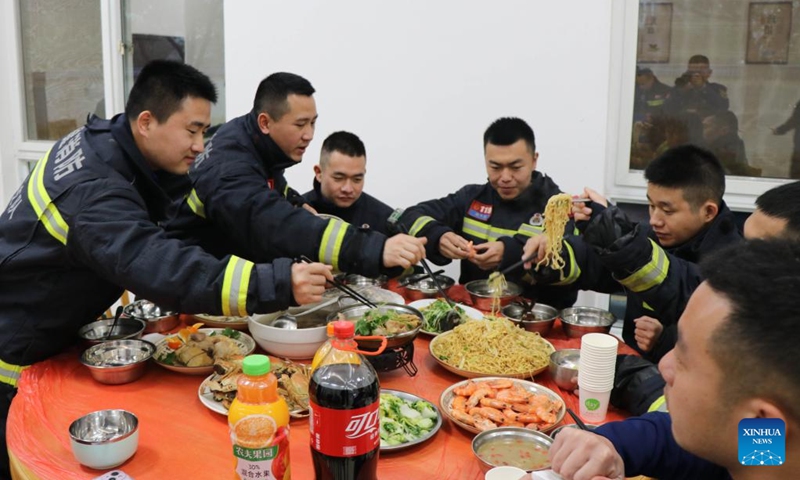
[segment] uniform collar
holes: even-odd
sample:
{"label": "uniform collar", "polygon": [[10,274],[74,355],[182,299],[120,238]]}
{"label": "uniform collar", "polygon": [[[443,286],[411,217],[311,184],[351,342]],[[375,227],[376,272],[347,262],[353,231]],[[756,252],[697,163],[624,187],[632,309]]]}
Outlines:
{"label": "uniform collar", "polygon": [[[151,169],[135,142],[129,122],[125,114],[119,114],[111,120],[110,130],[114,139],[122,149],[126,160],[127,167],[123,173],[132,176],[131,183],[138,184],[138,188],[143,188],[147,190],[152,194],[159,196],[161,200],[168,201],[168,196],[162,188],[159,182],[159,177],[156,172]],[[114,165],[114,168],[119,169],[120,165]]]}
{"label": "uniform collar", "polygon": [[299,163],[294,161],[281,150],[269,135],[262,133],[258,125],[257,114],[255,111],[251,111],[246,117],[245,124],[245,128],[255,147],[258,154],[268,171],[272,172],[277,171],[282,171]]}

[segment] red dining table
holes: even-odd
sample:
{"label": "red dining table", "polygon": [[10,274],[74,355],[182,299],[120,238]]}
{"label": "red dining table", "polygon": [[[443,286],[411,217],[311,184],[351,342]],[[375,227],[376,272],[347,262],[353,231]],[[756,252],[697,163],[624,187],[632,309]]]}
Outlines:
{"label": "red dining table", "polygon": [[[14,479],[92,479],[105,473],[80,465],[71,453],[68,426],[74,419],[96,410],[118,408],[133,412],[139,419],[140,438],[138,449],[132,458],[118,468],[137,480],[176,478],[199,479],[233,479],[233,458],[226,417],[207,409],[198,398],[198,388],[204,377],[186,375],[167,370],[151,363],[142,379],[123,385],[103,385],[93,380],[89,372],[78,360],[80,352],[77,348],[35,365],[23,371],[7,422],[7,441]],[[380,455],[378,474],[381,479],[448,479],[457,480],[482,479],[483,475],[478,462],[471,452],[473,434],[444,419],[442,427],[430,440],[404,450]],[[438,405],[442,390],[464,379],[442,368],[429,353],[430,338],[420,334],[414,341],[413,361],[419,371],[413,378],[402,369],[379,373],[381,387],[412,393]],[[313,479],[307,419],[291,421],[290,451],[293,479]],[[535,376],[534,381],[559,393],[569,408],[579,411],[577,396],[558,388],[546,372]],[[557,349],[580,348],[580,340],[565,338],[558,320],[551,334],[546,337]],[[459,284],[449,291],[454,300],[470,305],[469,297]],[[610,407],[606,421],[624,419],[626,413]],[[620,341],[619,353],[633,353],[632,349]],[[562,423],[573,423],[566,415]]]}

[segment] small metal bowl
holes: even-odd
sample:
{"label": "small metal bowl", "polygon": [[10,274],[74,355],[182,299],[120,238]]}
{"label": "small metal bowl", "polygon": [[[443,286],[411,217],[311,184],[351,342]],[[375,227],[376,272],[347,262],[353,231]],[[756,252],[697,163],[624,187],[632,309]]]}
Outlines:
{"label": "small metal bowl", "polygon": [[[568,424],[562,425],[558,427],[551,432],[550,431],[550,435],[554,440],[558,434],[564,429],[569,428],[579,429],[577,424],[571,423],[573,424]],[[585,424],[588,431],[593,431],[600,426],[599,425],[589,424]]]}
{"label": "small metal bowl", "polygon": [[550,355],[549,372],[555,383],[562,389],[568,391],[574,391],[578,386],[577,381],[580,356],[580,349],[565,349],[554,352]]}
{"label": "small metal bowl", "polygon": [[501,311],[504,316],[516,324],[531,332],[538,332],[543,336],[548,335],[552,329],[553,325],[558,317],[558,310],[548,305],[536,303],[531,311],[522,318],[522,314],[525,310],[524,306],[517,303],[511,303],[503,308]]}
{"label": "small metal bowl", "polygon": [[[481,468],[484,473],[495,467],[507,465],[518,467],[528,472],[550,468],[550,464],[547,458],[547,453],[553,442],[551,437],[541,432],[525,428],[513,427],[500,427],[482,432],[475,436],[472,442],[472,452],[479,461]],[[520,463],[525,459],[515,458],[509,462],[501,464],[497,464],[493,463],[487,458],[482,457],[480,453],[483,447],[494,442],[504,443],[519,442],[526,444],[530,444],[532,448],[536,448],[542,450],[545,461],[533,468],[527,468],[531,466]]]}
{"label": "small metal bowl", "polygon": [[[387,349],[403,346],[412,341],[417,335],[422,326],[423,316],[421,312],[415,308],[405,305],[388,303],[379,305],[377,310],[381,312],[392,311],[402,314],[412,314],[419,318],[419,325],[415,328],[409,331],[398,334],[387,336]],[[360,303],[359,305],[349,306],[331,314],[327,320],[329,322],[341,318],[354,322],[356,322],[363,317],[366,312],[374,309]],[[377,340],[370,340],[356,339],[357,342],[360,347],[367,349],[375,349],[379,348],[381,342]]]}
{"label": "small metal bowl", "polygon": [[123,313],[129,317],[145,322],[145,333],[160,333],[169,331],[175,328],[179,322],[179,313],[164,310],[148,300],[138,300],[124,307]]}
{"label": "small metal bowl", "polygon": [[579,338],[588,333],[608,333],[616,320],[615,316],[610,312],[599,308],[591,307],[572,307],[561,310],[561,319],[564,332],[569,338]]}
{"label": "small metal bowl", "polygon": [[129,459],[137,450],[139,437],[138,424],[138,419],[133,413],[123,410],[116,409],[95,411],[73,421],[69,427],[70,441],[74,456],[82,465],[99,470],[110,469],[120,465]]}
{"label": "small metal bowl", "polygon": [[[410,301],[439,297],[440,295],[433,280],[429,277],[415,282],[411,283],[406,286],[406,293],[405,297]],[[450,290],[455,284],[455,279],[445,275],[436,275],[436,279],[444,292],[448,295]]]}
{"label": "small metal bowl", "polygon": [[362,286],[371,286],[384,287],[388,281],[388,277],[384,275],[381,275],[375,278],[371,278],[364,276],[356,274],[347,274],[343,276],[343,281],[346,285],[355,287]]}
{"label": "small metal bowl", "polygon": [[[474,307],[484,311],[491,311],[493,298],[491,290],[486,279],[474,280],[467,283],[464,286],[470,297]],[[513,299],[519,296],[522,292],[522,288],[516,284],[507,281],[507,286],[500,298],[500,306],[503,307],[511,303]]]}
{"label": "small metal bowl", "polygon": [[[145,322],[135,319],[121,316],[114,327],[114,319],[108,319],[98,320],[85,325],[78,330],[78,336],[91,345],[94,345],[106,341],[124,339],[140,339],[145,329]],[[110,330],[113,325],[113,331]]]}
{"label": "small metal bowl", "polygon": [[85,350],[81,356],[80,360],[89,370],[93,378],[100,383],[113,385],[133,382],[144,374],[147,362],[155,352],[155,347],[152,343],[138,339],[129,339],[105,342],[95,345]]}

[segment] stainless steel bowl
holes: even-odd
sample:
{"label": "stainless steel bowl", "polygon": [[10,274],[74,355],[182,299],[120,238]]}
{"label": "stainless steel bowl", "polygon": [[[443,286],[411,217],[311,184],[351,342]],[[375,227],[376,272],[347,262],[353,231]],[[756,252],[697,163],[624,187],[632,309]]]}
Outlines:
{"label": "stainless steel bowl", "polygon": [[[417,335],[422,325],[423,317],[422,313],[418,310],[412,307],[406,305],[387,303],[378,306],[377,311],[382,312],[393,311],[403,314],[409,314],[417,316],[420,322],[418,326],[410,331],[394,335],[387,336],[387,348],[392,348],[405,345],[412,341]],[[360,305],[349,306],[331,314],[327,319],[329,322],[341,317],[348,320],[355,322],[362,318],[365,313],[373,309],[365,305],[359,304]],[[357,342],[362,348],[371,349],[375,349],[379,348],[381,342],[377,340],[357,340]]]}
{"label": "stainless steel bowl", "polygon": [[588,333],[608,333],[616,319],[611,312],[599,308],[591,307],[572,307],[562,310],[561,315],[561,319],[564,332],[568,337],[575,338],[579,338]]}
{"label": "stainless steel bowl", "polygon": [[110,469],[123,463],[134,454],[138,446],[138,418],[132,413],[124,410],[115,409],[92,412],[72,422],[69,427],[70,441],[74,455],[80,463],[94,469]]}
{"label": "stainless steel bowl", "polygon": [[[113,319],[98,320],[85,325],[78,330],[78,335],[89,344],[93,345],[104,341],[124,339],[141,338],[145,328],[145,322],[135,319],[121,316],[115,326]],[[113,331],[111,330],[113,325]]]}
{"label": "stainless steel bowl", "polygon": [[507,318],[531,332],[539,332],[542,337],[549,334],[558,316],[558,310],[548,305],[536,303],[531,311],[522,318],[522,315],[525,310],[524,306],[517,303],[512,303],[502,308],[502,314]]}
{"label": "stainless steel bowl", "polygon": [[126,316],[139,320],[144,321],[146,325],[145,332],[150,333],[160,333],[172,330],[179,324],[179,313],[164,310],[148,300],[138,300],[126,306],[123,311]]}
{"label": "stainless steel bowl", "polygon": [[105,342],[95,345],[85,350],[81,356],[80,361],[89,369],[92,376],[98,382],[111,385],[128,383],[136,380],[144,374],[147,362],[155,352],[155,347],[152,343],[138,339],[128,339]]}
{"label": "stainless steel bowl", "polygon": [[580,359],[580,349],[565,349],[554,352],[550,355],[549,372],[555,383],[562,389],[568,391],[574,391],[577,387],[578,370]]}
{"label": "stainless steel bowl", "polygon": [[[485,472],[497,466],[509,465],[521,468],[527,472],[549,468],[549,461],[545,462],[537,468],[529,468],[521,463],[516,464],[512,461],[507,463],[499,464],[493,463],[488,458],[484,458],[478,453],[484,445],[494,442],[522,442],[543,450],[545,458],[553,442],[551,437],[541,432],[529,429],[516,427],[500,427],[482,432],[475,436],[472,442],[472,452],[479,461],[483,472]],[[511,460],[520,461],[519,457]]]}
{"label": "stainless steel bowl", "polygon": [[[488,280],[483,279],[481,280],[474,280],[465,284],[465,288],[470,296],[473,306],[481,310],[487,311],[491,311],[493,298],[492,291],[488,284]],[[506,288],[500,298],[500,306],[503,307],[511,303],[513,299],[519,296],[522,292],[522,288],[518,285],[508,281]]]}
{"label": "stainless steel bowl", "polygon": [[384,275],[381,275],[375,278],[371,278],[364,276],[356,274],[345,274],[342,279],[345,284],[349,286],[371,286],[384,287],[388,281],[388,277]]}
{"label": "stainless steel bowl", "polygon": [[[411,283],[406,286],[406,298],[411,301],[423,299],[439,297],[440,295],[433,280],[429,277],[415,282]],[[450,290],[455,284],[455,279],[445,275],[436,275],[436,279],[444,292],[448,295]]]}

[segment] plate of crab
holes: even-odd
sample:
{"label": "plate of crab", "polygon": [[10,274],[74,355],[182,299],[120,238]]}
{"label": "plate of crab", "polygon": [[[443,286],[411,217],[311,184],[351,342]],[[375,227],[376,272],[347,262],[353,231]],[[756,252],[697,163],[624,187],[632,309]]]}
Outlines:
{"label": "plate of crab", "polygon": [[[213,373],[203,381],[198,390],[198,396],[202,404],[211,410],[222,415],[227,415],[231,403],[236,396],[237,382],[242,373],[242,364],[241,359],[230,361],[221,361],[215,362]],[[275,375],[278,381],[278,392],[286,401],[292,418],[304,418],[309,416],[308,404],[309,400],[308,392],[309,372],[309,366],[285,360],[271,359],[271,370]]]}
{"label": "plate of crab", "polygon": [[462,381],[448,387],[441,395],[439,403],[442,411],[456,425],[468,431],[475,433],[500,427],[511,426],[529,428],[547,433],[561,422],[566,412],[566,407],[562,399],[556,392],[530,381],[500,377],[481,377]]}

